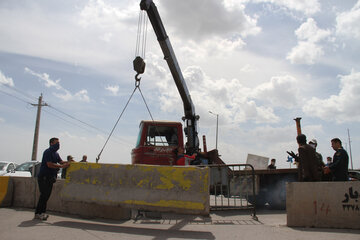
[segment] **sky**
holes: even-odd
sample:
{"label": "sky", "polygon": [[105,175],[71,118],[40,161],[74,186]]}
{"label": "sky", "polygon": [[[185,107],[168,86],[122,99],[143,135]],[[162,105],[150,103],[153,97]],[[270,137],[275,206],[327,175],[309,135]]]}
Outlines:
{"label": "sky", "polygon": [[[301,117],[302,132],[306,135],[308,140],[315,138],[318,142],[318,151],[325,157],[334,155],[330,140],[336,137],[341,139],[344,147],[352,157],[348,167],[360,169],[360,54],[360,0],[328,1],[312,0],[297,1],[293,0],[154,0],[157,7],[181,68],[199,118],[199,136],[206,136],[208,149],[214,149],[216,144],[216,116],[208,112],[218,113],[218,149],[223,161],[229,164],[245,163],[249,153],[276,159],[278,168],[295,167],[287,162],[287,150],[297,151],[295,117]],[[0,6],[0,160],[20,163],[31,160],[38,98],[42,93],[43,103],[41,114],[37,160],[41,160],[42,153],[48,146],[48,140],[52,137],[60,137],[60,155],[64,160],[68,154],[74,156],[77,162],[86,153],[89,162],[94,162],[120,115],[124,110],[112,136],[102,152],[99,163],[131,164],[131,149],[135,146],[140,121],[152,119],[138,90],[130,97],[135,87],[135,72],[132,65],[136,52],[139,17],[139,0],[70,0],[59,1],[37,0],[1,0]],[[152,116],[156,120],[182,121],[183,109],[181,100],[149,21],[146,26],[145,73],[141,75],[140,88]]]}

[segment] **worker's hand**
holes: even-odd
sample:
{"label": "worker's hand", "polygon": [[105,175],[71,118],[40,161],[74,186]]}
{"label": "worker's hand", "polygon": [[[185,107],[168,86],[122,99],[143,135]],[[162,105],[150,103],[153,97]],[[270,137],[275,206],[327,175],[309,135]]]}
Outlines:
{"label": "worker's hand", "polygon": [[60,165],[62,169],[63,168],[66,168],[70,166],[70,163],[68,162],[66,162]]}
{"label": "worker's hand", "polygon": [[331,172],[330,168],[328,167],[324,167],[323,170],[324,174],[330,174]]}

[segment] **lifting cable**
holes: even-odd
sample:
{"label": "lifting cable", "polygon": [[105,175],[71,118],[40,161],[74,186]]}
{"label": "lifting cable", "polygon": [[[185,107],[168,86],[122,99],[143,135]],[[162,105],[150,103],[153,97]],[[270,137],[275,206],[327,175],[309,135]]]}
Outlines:
{"label": "lifting cable", "polygon": [[132,93],[125,106],[117,120],[109,135],[96,159],[96,162],[97,164],[100,159],[100,157],[104,149],[113,133],[118,123],[126,109],[129,103],[137,89],[138,89],[140,93],[144,103],[150,116],[152,120],[153,121],[154,121],[153,117],[146,101],[142,92],[140,88],[140,80],[136,80],[135,85],[135,87]]}
{"label": "lifting cable", "polygon": [[[128,105],[133,96],[137,89],[138,89],[144,102],[152,121],[154,120],[147,103],[140,88],[140,82],[141,78],[137,75],[144,73],[145,69],[145,63],[143,59],[145,55],[147,35],[147,20],[145,11],[140,11],[139,15],[138,24],[138,28],[136,45],[135,54],[135,59],[133,62],[134,69],[137,73],[135,76],[135,87],[132,93],[120,115],[117,120],[102,148],[96,159],[97,164],[100,159],[100,157],[103,151],[114,131],[117,125]],[[139,54],[141,48],[141,57]]]}

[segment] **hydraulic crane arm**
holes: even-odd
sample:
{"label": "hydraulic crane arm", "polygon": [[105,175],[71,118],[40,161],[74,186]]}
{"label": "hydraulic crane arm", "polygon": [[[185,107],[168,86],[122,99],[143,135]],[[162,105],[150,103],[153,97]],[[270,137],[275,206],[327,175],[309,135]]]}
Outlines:
{"label": "hydraulic crane arm", "polygon": [[185,147],[188,154],[191,154],[198,151],[199,147],[199,142],[197,134],[197,121],[199,118],[199,116],[195,115],[195,108],[192,101],[185,81],[168,36],[167,35],[161,19],[156,7],[152,0],[141,0],[140,9],[146,11],[154,30],[163,53],[166,61],[169,67],[174,80],[180,95],[183,102],[184,111],[185,115],[183,119],[186,123],[185,133],[187,137],[187,143]]}

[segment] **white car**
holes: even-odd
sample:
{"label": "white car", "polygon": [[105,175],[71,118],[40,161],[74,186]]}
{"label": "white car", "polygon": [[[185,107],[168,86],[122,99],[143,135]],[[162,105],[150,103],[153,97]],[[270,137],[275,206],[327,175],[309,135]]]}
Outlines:
{"label": "white car", "polygon": [[31,177],[32,175],[32,168],[33,166],[38,164],[40,162],[36,161],[28,161],[30,162],[26,162],[19,165],[15,168],[15,171],[6,173],[5,176],[16,176],[27,177]]}
{"label": "white car", "polygon": [[2,176],[8,173],[14,172],[16,167],[16,164],[12,162],[2,161],[0,161],[0,176]]}

